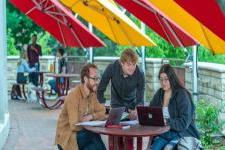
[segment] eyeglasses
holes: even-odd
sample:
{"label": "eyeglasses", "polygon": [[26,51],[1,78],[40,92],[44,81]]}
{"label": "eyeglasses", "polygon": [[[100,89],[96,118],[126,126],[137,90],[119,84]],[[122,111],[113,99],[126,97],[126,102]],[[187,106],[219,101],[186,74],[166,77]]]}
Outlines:
{"label": "eyeglasses", "polygon": [[159,79],[162,84],[163,81],[168,82],[170,80],[167,78],[161,78]]}
{"label": "eyeglasses", "polygon": [[93,80],[97,82],[98,81],[100,80],[100,77],[88,77],[88,78]]}

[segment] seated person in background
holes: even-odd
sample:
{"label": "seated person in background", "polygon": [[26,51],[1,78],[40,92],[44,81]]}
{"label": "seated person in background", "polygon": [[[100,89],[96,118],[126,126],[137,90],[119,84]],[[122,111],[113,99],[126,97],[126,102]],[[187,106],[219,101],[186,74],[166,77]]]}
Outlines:
{"label": "seated person in background", "polygon": [[140,69],[137,65],[138,61],[138,57],[135,52],[131,49],[127,49],[122,52],[120,59],[115,61],[114,63],[108,65],[103,74],[98,89],[97,93],[98,99],[101,103],[105,103],[106,99],[104,97],[104,93],[108,84],[110,80],[111,82],[111,100],[110,104],[112,108],[121,107],[126,107],[126,108],[129,113],[128,119],[133,120],[137,119],[137,115],[136,106],[139,105],[143,105],[144,103],[144,85],[145,81],[143,72]]}
{"label": "seated person in background", "polygon": [[[173,68],[169,64],[165,64],[160,69],[158,77],[160,81],[161,88],[157,91],[149,105],[152,106],[158,106],[163,107],[163,112],[166,123],[171,127],[169,131],[158,136],[154,138],[151,146],[151,150],[162,150],[160,149],[172,150],[180,140],[181,138],[186,137],[191,137],[199,139],[199,134],[197,130],[194,122],[195,118],[195,107],[191,98],[190,94],[181,84]],[[189,144],[190,150],[195,146],[189,143]]]}
{"label": "seated person in background", "polygon": [[22,51],[20,54],[20,56],[17,66],[17,83],[22,84],[28,83],[27,82],[27,78],[24,74],[25,72],[29,72],[28,73],[36,71],[35,67],[30,68],[27,61],[27,53],[26,51]]}
{"label": "seated person in background", "polygon": [[[64,49],[61,48],[57,49],[56,57],[58,57],[58,62],[55,63],[58,63],[58,68],[55,69],[58,69],[58,73],[67,73],[67,69],[66,65],[67,67],[65,56],[64,58],[64,53],[65,53]],[[49,82],[48,82],[52,90],[55,90],[53,91],[57,92],[56,81],[55,79],[51,79],[53,80],[49,80]],[[62,78],[60,78],[60,83],[63,83],[64,81],[64,79]]]}
{"label": "seated person in background", "polygon": [[[27,76],[25,76],[26,71],[28,73],[36,71],[36,69],[34,67],[32,68],[29,67],[27,60],[27,53],[26,51],[22,51],[20,54],[20,56],[19,60],[17,64],[17,76],[16,78],[17,84],[26,84],[27,82]],[[13,85],[11,93],[11,98],[14,99],[18,99],[18,100],[22,99],[21,91],[20,89],[20,85]]]}
{"label": "seated person in background", "polygon": [[76,126],[77,123],[87,121],[96,120],[100,120],[105,119],[105,107],[98,102],[96,95],[97,86],[99,81],[97,66],[93,64],[87,64],[82,68],[81,73],[81,84],[72,89],[70,93],[66,96],[64,105],[59,117],[56,134],[56,138],[55,142],[60,150],[106,150],[105,146],[99,134],[88,131],[84,129],[80,126]]}

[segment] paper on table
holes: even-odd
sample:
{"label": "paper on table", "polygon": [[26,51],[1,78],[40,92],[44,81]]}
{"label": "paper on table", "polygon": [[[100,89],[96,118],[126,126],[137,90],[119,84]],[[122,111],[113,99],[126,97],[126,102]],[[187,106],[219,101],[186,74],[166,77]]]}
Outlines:
{"label": "paper on table", "polygon": [[104,126],[106,122],[107,121],[89,121],[85,122],[81,122],[74,125],[77,125],[90,126]]}
{"label": "paper on table", "polygon": [[119,123],[122,125],[135,125],[139,124],[138,120],[132,120],[130,121],[123,121]]}

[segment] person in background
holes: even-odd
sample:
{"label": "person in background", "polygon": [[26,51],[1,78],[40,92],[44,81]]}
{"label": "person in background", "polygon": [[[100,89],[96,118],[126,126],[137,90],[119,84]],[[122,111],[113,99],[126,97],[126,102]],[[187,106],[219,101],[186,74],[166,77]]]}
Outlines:
{"label": "person in background", "polygon": [[[63,48],[59,48],[58,50],[57,48],[56,57],[58,57],[58,62],[55,62],[59,64],[56,66],[58,66],[57,70],[58,68],[58,73],[67,73],[67,65],[65,57],[64,58],[65,50]],[[56,81],[55,79],[51,79],[53,80],[49,80],[49,82],[48,82],[52,90],[55,90],[53,91],[57,92]],[[63,83],[64,81],[64,79],[62,78],[60,78],[60,82]]]}
{"label": "person in background", "polygon": [[[164,64],[161,68],[159,72],[158,77],[160,81],[161,88],[156,92],[151,102],[150,101],[150,106],[159,106],[163,108],[163,113],[166,124],[170,126],[170,130],[167,132],[155,137],[153,140],[150,150],[154,150],[162,150],[160,149],[172,150],[179,142],[181,138],[186,137],[192,137],[199,140],[199,134],[196,128],[195,123],[195,107],[190,94],[181,84],[173,68],[168,64]],[[193,143],[189,143],[190,150],[195,149]]]}
{"label": "person in background", "polygon": [[39,73],[38,72],[40,68],[39,56],[43,55],[42,54],[41,46],[40,45],[36,43],[37,39],[37,35],[35,34],[33,34],[32,37],[32,43],[28,45],[27,49],[28,57],[28,62],[30,67],[35,67],[37,72],[33,72],[29,74],[29,79],[32,84],[36,86],[38,86]]}
{"label": "person in background", "polygon": [[65,103],[61,112],[59,116],[56,133],[56,137],[55,142],[60,150],[106,150],[105,146],[99,134],[88,131],[79,126],[76,125],[77,123],[82,122],[94,120],[100,120],[105,119],[105,107],[98,102],[96,94],[97,87],[99,80],[99,78],[96,64],[87,64],[82,68],[81,73],[81,84],[72,89],[66,97],[65,99]]}
{"label": "person in background", "polygon": [[[26,84],[27,82],[27,76],[25,76],[26,71],[28,73],[35,72],[36,70],[36,68],[32,67],[31,69],[29,66],[27,60],[27,53],[26,51],[22,51],[20,54],[20,56],[19,60],[17,64],[17,76],[16,78],[17,84]],[[15,95],[15,99],[21,99],[21,91],[19,85],[18,85],[16,89],[16,93],[13,95]]]}
{"label": "person in background", "polygon": [[125,106],[129,114],[128,119],[133,120],[137,118],[137,114],[136,107],[138,105],[143,105],[144,103],[144,93],[145,81],[143,72],[141,71],[137,65],[138,61],[138,57],[135,52],[131,49],[127,49],[122,52],[120,59],[115,61],[114,63],[108,65],[102,76],[97,92],[97,96],[100,103],[104,103],[107,101],[104,97],[104,93],[108,84],[110,80],[111,82],[111,107],[123,107]]}

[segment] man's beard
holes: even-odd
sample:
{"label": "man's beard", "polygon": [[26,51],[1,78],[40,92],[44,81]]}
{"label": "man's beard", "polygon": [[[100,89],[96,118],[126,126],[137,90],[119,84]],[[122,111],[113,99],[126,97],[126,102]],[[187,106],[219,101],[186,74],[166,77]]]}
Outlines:
{"label": "man's beard", "polygon": [[92,88],[95,86],[97,86],[97,84],[93,85],[90,84],[90,82],[87,83],[87,88],[89,89],[91,93],[95,92],[97,91]]}

